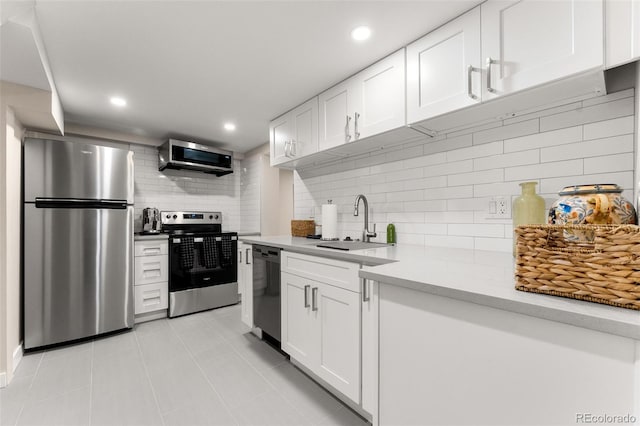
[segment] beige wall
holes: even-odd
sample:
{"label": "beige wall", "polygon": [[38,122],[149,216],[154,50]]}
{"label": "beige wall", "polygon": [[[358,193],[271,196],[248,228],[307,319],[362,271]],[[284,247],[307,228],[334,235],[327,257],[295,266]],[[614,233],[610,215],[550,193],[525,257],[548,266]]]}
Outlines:
{"label": "beige wall", "polygon": [[11,381],[15,367],[14,363],[21,355],[20,316],[20,262],[21,196],[20,192],[21,172],[21,145],[22,127],[15,117],[13,109],[2,103],[0,107],[1,122],[0,143],[0,386]]}
{"label": "beige wall", "polygon": [[261,213],[260,211],[261,222],[260,231],[262,236],[286,235],[290,235],[290,222],[293,217],[293,175],[292,171],[270,167],[270,163],[269,154],[263,154],[261,167],[262,171],[260,197]]}

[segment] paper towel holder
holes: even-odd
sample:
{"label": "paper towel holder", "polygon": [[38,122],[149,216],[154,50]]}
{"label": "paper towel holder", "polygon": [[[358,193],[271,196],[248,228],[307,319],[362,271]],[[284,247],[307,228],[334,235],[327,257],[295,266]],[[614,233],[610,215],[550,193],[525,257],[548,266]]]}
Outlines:
{"label": "paper towel holder", "polygon": [[[324,241],[338,241],[339,237],[335,236],[329,237],[327,238],[325,234],[325,230],[331,229],[329,225],[323,227],[323,230],[321,239]],[[334,206],[336,206],[332,204],[332,199],[328,199],[327,201],[328,205]],[[323,225],[325,224],[325,217],[323,213]],[[336,224],[334,223],[333,228],[334,226],[334,233]],[[333,214],[336,214],[335,210]],[[324,207],[323,205],[323,209],[324,211]]]}

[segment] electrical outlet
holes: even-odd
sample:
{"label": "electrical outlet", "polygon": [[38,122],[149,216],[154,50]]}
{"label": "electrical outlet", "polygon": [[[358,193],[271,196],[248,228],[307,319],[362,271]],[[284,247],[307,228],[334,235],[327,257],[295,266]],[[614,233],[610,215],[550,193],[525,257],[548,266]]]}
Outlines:
{"label": "electrical outlet", "polygon": [[489,201],[487,219],[507,219],[511,218],[511,206],[510,197],[505,197],[499,196],[497,197],[492,197]]}

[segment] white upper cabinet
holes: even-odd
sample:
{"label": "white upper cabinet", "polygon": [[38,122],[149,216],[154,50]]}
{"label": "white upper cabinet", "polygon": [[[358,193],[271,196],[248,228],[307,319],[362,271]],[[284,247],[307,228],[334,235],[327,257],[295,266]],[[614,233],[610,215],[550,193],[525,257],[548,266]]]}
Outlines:
{"label": "white upper cabinet", "polygon": [[405,125],[405,51],[402,49],[397,52],[376,63],[345,81],[331,88],[319,95],[319,149],[323,150],[385,132]]}
{"label": "white upper cabinet", "polygon": [[567,0],[555,1],[523,0],[519,1],[489,0],[481,5],[481,28],[482,52],[486,73],[483,82],[483,100],[515,92],[549,82],[603,65],[603,1]]}
{"label": "white upper cabinet", "polygon": [[411,123],[459,109],[480,102],[481,98],[481,73],[480,8],[477,7],[427,35],[407,47],[407,121]]}
{"label": "white upper cabinet", "polygon": [[610,68],[627,63],[640,58],[640,0],[605,0],[606,29],[605,40],[605,53],[606,67]]}
{"label": "white upper cabinet", "polygon": [[270,157],[272,166],[280,164],[314,153],[318,151],[318,98],[315,97],[310,100],[272,121],[270,125]]}

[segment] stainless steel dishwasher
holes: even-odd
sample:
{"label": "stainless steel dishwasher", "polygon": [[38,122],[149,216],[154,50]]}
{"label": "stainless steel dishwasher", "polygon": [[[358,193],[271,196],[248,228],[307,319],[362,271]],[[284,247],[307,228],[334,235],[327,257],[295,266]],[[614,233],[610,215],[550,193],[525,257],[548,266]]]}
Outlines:
{"label": "stainless steel dishwasher", "polygon": [[253,310],[254,324],[262,330],[263,339],[279,347],[281,338],[281,298],[280,255],[281,249],[277,248],[259,245],[254,244],[252,249],[253,257]]}

